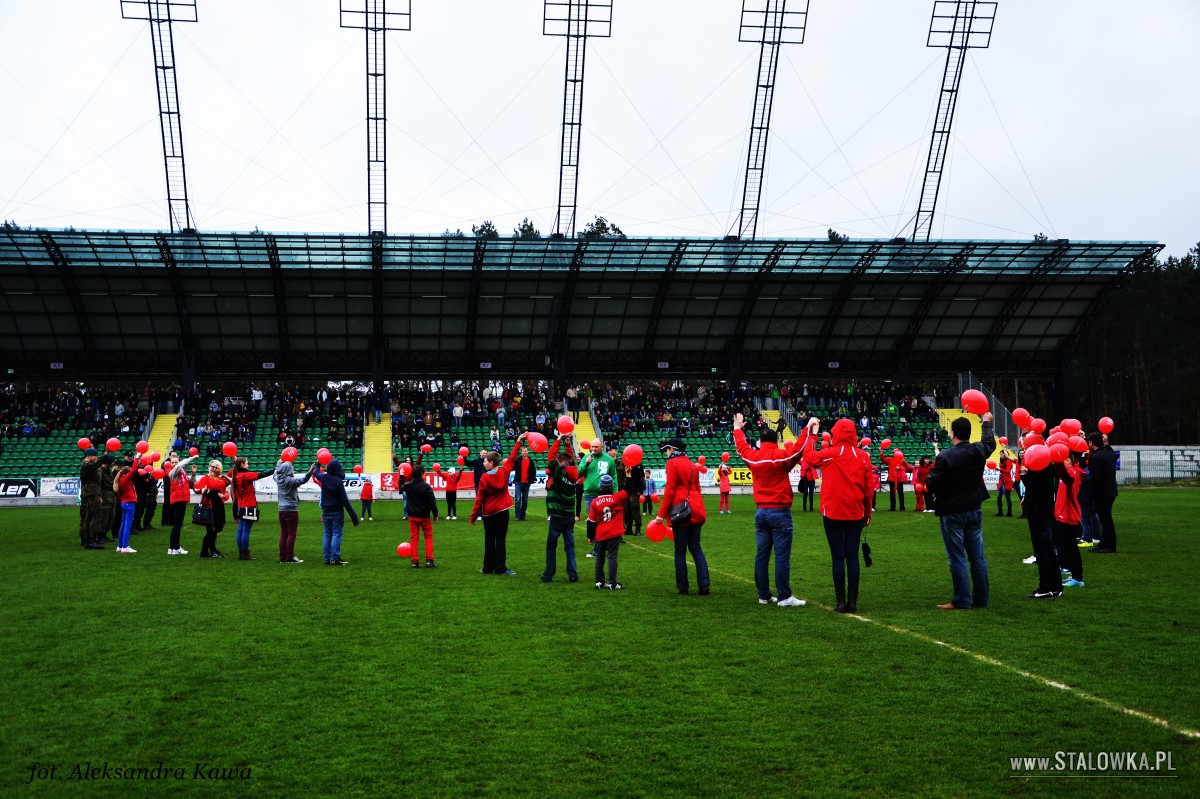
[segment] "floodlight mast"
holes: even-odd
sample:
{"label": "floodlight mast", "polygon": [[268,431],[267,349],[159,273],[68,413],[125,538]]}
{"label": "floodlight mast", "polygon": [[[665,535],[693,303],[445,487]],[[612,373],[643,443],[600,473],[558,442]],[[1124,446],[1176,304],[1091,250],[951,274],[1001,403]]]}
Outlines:
{"label": "floodlight mast", "polygon": [[388,0],[340,0],[340,26],[344,28],[361,29],[365,31],[366,47],[367,153],[368,192],[368,225],[370,234],[386,234],[387,219],[386,68],[386,33],[393,30],[406,31],[411,29],[411,0],[392,0],[392,9],[388,10]]}
{"label": "floodlight mast", "polygon": [[935,0],[927,42],[927,47],[947,47],[947,55],[923,182],[919,207],[915,218],[913,241],[926,241],[930,239],[933,218],[937,202],[966,55],[969,49],[984,49],[989,46],[995,17],[997,2],[981,2],[977,0]]}
{"label": "floodlight mast", "polygon": [[176,22],[197,22],[196,0],[121,0],[121,11],[123,19],[149,20],[154,61],[167,192],[170,230],[174,232],[194,231],[195,227],[188,198],[185,162],[175,65],[172,24]]}
{"label": "floodlight mast", "polygon": [[554,224],[554,236],[575,236],[582,111],[587,38],[592,37],[608,38],[611,34],[612,0],[544,0],[543,35],[567,37],[558,199]]}

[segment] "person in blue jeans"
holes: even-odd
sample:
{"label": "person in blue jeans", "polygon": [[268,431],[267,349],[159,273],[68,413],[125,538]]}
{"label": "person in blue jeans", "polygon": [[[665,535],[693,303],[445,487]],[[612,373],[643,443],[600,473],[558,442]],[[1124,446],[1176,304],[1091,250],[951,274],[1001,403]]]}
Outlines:
{"label": "person in blue jeans", "polygon": [[981,416],[982,440],[977,443],[970,443],[971,423],[965,416],[955,419],[951,425],[952,446],[939,453],[925,484],[934,498],[934,508],[939,519],[953,585],[953,598],[951,602],[937,605],[942,610],[965,610],[989,607],[988,571],[983,544],[981,502],[987,497],[982,478],[987,459],[997,447],[992,427],[993,415],[989,412]]}
{"label": "person in blue jeans", "polygon": [[312,478],[321,486],[321,498],[320,503],[324,528],[323,547],[324,561],[325,565],[346,565],[349,561],[343,561],[340,556],[340,550],[344,527],[344,512],[348,512],[353,525],[356,526],[360,523],[344,487],[345,473],[339,461],[333,458],[323,472],[318,470]]}

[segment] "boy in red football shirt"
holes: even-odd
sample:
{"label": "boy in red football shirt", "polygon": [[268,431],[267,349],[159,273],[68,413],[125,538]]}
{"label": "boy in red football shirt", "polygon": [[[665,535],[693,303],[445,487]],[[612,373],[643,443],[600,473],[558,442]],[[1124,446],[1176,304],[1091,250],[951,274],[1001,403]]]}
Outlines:
{"label": "boy in red football shirt", "polygon": [[[623,590],[624,586],[617,581],[618,557],[619,545],[623,543],[624,515],[628,494],[623,490],[614,494],[615,481],[612,475],[601,475],[598,484],[599,494],[590,505],[587,520],[590,538],[594,537],[597,543],[595,563],[595,585],[597,589]],[[607,554],[608,580],[604,581],[604,562]]]}

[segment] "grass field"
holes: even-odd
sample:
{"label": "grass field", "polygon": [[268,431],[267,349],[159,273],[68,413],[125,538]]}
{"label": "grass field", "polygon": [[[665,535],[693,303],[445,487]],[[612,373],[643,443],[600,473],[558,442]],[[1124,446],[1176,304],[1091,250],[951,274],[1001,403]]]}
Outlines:
{"label": "grass field", "polygon": [[[829,558],[818,515],[798,512],[791,583],[807,608],[759,607],[753,586],[753,505],[735,496],[733,516],[711,515],[702,537],[713,574],[712,596],[676,596],[669,545],[635,538],[620,551],[623,592],[596,591],[580,547],[581,583],[568,585],[561,557],[556,582],[541,584],[546,523],[541,501],[531,502],[530,521],[511,525],[508,577],[481,576],[482,530],[461,520],[437,526],[437,570],[413,570],[393,552],[402,537],[399,504],[376,502],[375,521],[346,530],[343,569],[322,567],[317,509],[304,505],[297,551],[304,565],[277,564],[274,508],[268,506],[254,532],[255,562],[199,560],[199,527],[185,530],[186,558],[167,558],[165,529],[134,536],[135,556],[85,551],[77,545],[75,508],[0,511],[0,641],[4,720],[0,736],[0,796],[496,796],[567,797],[882,796],[1197,796],[1200,792],[1200,731],[1200,597],[1194,587],[1200,555],[1196,526],[1200,489],[1125,491],[1116,505],[1121,554],[1084,555],[1087,585],[1051,602],[1023,599],[1037,584],[1024,521],[984,518],[993,607],[985,611],[939,612],[932,606],[950,599],[950,579],[934,515],[881,512],[868,532],[876,565],[864,570],[859,619],[832,613]],[[1118,777],[1092,772],[1015,777],[1009,758],[1119,751],[1170,752],[1174,771]],[[182,768],[181,780],[70,780],[76,765]],[[246,771],[249,778],[195,779],[196,765]],[[35,765],[56,768],[56,779],[31,779]],[[221,537],[226,552],[235,550],[230,528]]]}

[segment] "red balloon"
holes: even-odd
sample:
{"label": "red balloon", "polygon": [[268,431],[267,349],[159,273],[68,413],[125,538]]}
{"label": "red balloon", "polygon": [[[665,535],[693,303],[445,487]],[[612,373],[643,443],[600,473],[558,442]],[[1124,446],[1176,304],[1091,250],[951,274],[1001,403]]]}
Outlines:
{"label": "red balloon", "polygon": [[893,458],[897,461],[902,461],[904,458],[904,454],[900,449],[895,449],[893,454]]}
{"label": "red balloon", "polygon": [[721,454],[721,459],[723,463],[728,463],[731,457],[730,452],[726,451]]}
{"label": "red balloon", "polygon": [[1018,407],[1012,411],[1012,416],[1014,423],[1023,430],[1029,430],[1030,424],[1032,417],[1028,410]]}
{"label": "red balloon", "polygon": [[651,504],[657,504],[659,501],[659,495],[656,493],[652,493],[649,498],[650,498]]}
{"label": "red balloon", "polygon": [[430,453],[432,450],[432,444],[424,444],[420,446],[420,451],[424,453]]}
{"label": "red balloon", "polygon": [[399,467],[400,474],[407,478],[411,474],[412,470],[412,466],[407,463],[402,463]]}
{"label": "red balloon", "polygon": [[704,455],[700,455],[697,459],[697,463],[702,466],[706,464],[706,456]]}
{"label": "red balloon", "polygon": [[236,443],[230,441],[224,443],[222,446],[222,452],[227,457],[236,457],[238,449]]}
{"label": "red balloon", "polygon": [[465,465],[465,460],[464,456],[459,455],[457,459],[457,463],[460,467]]}
{"label": "red balloon", "polygon": [[982,415],[988,411],[989,405],[986,395],[979,391],[974,389],[968,389],[962,393],[960,400],[961,406],[963,410],[969,413]]}
{"label": "red balloon", "polygon": [[149,443],[144,440],[140,440],[135,444],[135,449],[139,454],[143,454],[149,451]]}
{"label": "red balloon", "polygon": [[92,444],[89,438],[84,437],[78,440],[77,445],[80,450],[85,450],[91,447]]}
{"label": "red balloon", "polygon": [[1034,471],[1040,471],[1045,469],[1051,463],[1051,454],[1049,448],[1042,444],[1036,444],[1031,446],[1025,451],[1024,462],[1027,468]]}
{"label": "red balloon", "polygon": [[325,449],[318,452],[317,457],[318,462],[322,465],[327,465],[334,459],[332,454],[329,450]]}
{"label": "red balloon", "polygon": [[121,443],[119,439],[114,437],[109,439],[106,443],[106,449],[111,452],[119,450],[121,446]]}
{"label": "red balloon", "polygon": [[1069,447],[1064,443],[1056,443],[1049,446],[1051,460],[1055,462],[1064,462],[1069,458],[1070,452]]}
{"label": "red balloon", "polygon": [[1109,417],[1105,416],[1100,419],[1098,423],[1098,430],[1102,433],[1106,434],[1111,433],[1114,428],[1114,421]]}
{"label": "red balloon", "polygon": [[673,529],[670,527],[666,527],[666,538],[669,540],[674,541]]}
{"label": "red balloon", "polygon": [[632,468],[641,464],[644,456],[644,452],[640,446],[636,444],[630,444],[624,450],[622,456],[622,460],[625,465]]}
{"label": "red balloon", "polygon": [[280,459],[286,462],[294,462],[298,456],[298,450],[294,447],[286,447],[281,454]]}
{"label": "red balloon", "polygon": [[881,441],[880,446],[881,449],[886,449],[892,447],[892,442],[890,438],[886,438]]}
{"label": "red balloon", "polygon": [[357,464],[353,467],[353,471],[357,474],[363,474],[363,467],[361,464]]}
{"label": "red balloon", "polygon": [[526,441],[531,451],[535,453],[542,453],[546,451],[549,445],[546,436],[537,432],[530,432],[526,434]]}
{"label": "red balloon", "polygon": [[152,452],[149,457],[150,457],[152,463],[158,462],[162,457],[160,453],[156,452]]}
{"label": "red balloon", "polygon": [[1024,445],[1026,449],[1038,445],[1044,445],[1046,440],[1038,433],[1029,432],[1024,438]]}
{"label": "red balloon", "polygon": [[461,446],[459,450],[459,456],[464,458],[471,453],[470,452],[469,448],[465,446]]}
{"label": "red balloon", "polygon": [[826,442],[831,441],[831,433],[827,431],[822,433],[822,440]]}
{"label": "red balloon", "polygon": [[1075,435],[1070,437],[1069,441],[1067,442],[1069,447],[1072,451],[1082,453],[1088,451],[1088,445],[1085,439],[1080,436]]}
{"label": "red balloon", "polygon": [[1067,433],[1070,436],[1078,435],[1082,429],[1082,424],[1079,420],[1072,418],[1062,420],[1060,426],[1062,431]]}
{"label": "red balloon", "polygon": [[432,467],[432,471],[436,473],[440,472],[441,470],[441,464],[435,462]]}
{"label": "red balloon", "polygon": [[1038,418],[1033,418],[1030,423],[1030,428],[1034,433],[1043,434],[1046,430],[1047,426],[1045,420]]}
{"label": "red balloon", "polygon": [[1009,441],[1008,437],[1004,436],[1001,436],[997,439],[1000,446],[1004,447],[1008,445]]}
{"label": "red balloon", "polygon": [[152,473],[152,476],[156,479],[162,479],[165,474],[164,470],[160,468],[155,468]]}
{"label": "red balloon", "polygon": [[706,466],[700,465],[698,467],[698,471],[702,474],[707,474],[708,470]]}
{"label": "red balloon", "polygon": [[564,415],[559,417],[556,423],[556,427],[559,433],[565,435],[571,434],[574,430],[575,426],[573,419],[568,415]]}
{"label": "red balloon", "polygon": [[191,447],[189,450],[189,455],[192,456],[197,456],[199,451],[197,447]]}
{"label": "red balloon", "polygon": [[1049,430],[1048,435],[1052,436],[1053,435],[1062,432],[1061,427],[1056,425]]}
{"label": "red balloon", "polygon": [[1056,444],[1062,443],[1065,444],[1069,440],[1069,436],[1065,432],[1060,431],[1056,432],[1052,432],[1049,436],[1046,437],[1046,444],[1052,447]]}
{"label": "red balloon", "polygon": [[987,468],[991,470],[995,470],[999,467],[995,460],[988,460],[986,464]]}
{"label": "red balloon", "polygon": [[662,542],[666,537],[669,528],[664,524],[654,523],[646,525],[645,532],[646,536],[651,542],[658,543]]}
{"label": "red balloon", "polygon": [[147,454],[140,457],[139,460],[143,465],[149,465],[153,462],[150,455]]}
{"label": "red balloon", "polygon": [[323,454],[330,454],[330,451],[326,448],[320,448],[316,454],[319,461]]}
{"label": "red balloon", "polygon": [[397,546],[396,552],[400,558],[410,558],[412,554],[412,546],[410,542],[403,542]]}
{"label": "red balloon", "polygon": [[870,447],[873,442],[869,437],[864,437],[860,442],[860,446],[866,447]]}

